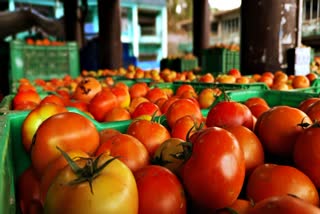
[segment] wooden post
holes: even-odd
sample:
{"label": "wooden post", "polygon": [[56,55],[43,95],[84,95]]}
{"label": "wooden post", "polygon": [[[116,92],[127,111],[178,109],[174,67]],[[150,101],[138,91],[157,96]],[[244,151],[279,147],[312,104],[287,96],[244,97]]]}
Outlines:
{"label": "wooden post", "polygon": [[297,42],[297,34],[296,32],[298,28],[297,17],[297,11],[298,7],[297,0],[247,0],[242,2],[241,9],[241,60],[241,72],[244,74],[262,73],[266,71],[274,72],[278,70],[286,71],[287,67],[287,49],[294,48]]}
{"label": "wooden post", "polygon": [[114,69],[119,69],[122,65],[122,54],[121,31],[121,19],[120,4],[120,0],[98,0],[98,5],[99,27],[99,48],[100,64],[101,68]]}
{"label": "wooden post", "polygon": [[193,0],[193,53],[197,58],[198,56],[199,63],[201,66],[201,56],[202,50],[208,48],[210,43],[210,10],[208,0]]}
{"label": "wooden post", "polygon": [[65,40],[68,41],[75,41],[77,37],[76,35],[77,29],[77,14],[78,0],[64,0],[64,17],[65,35]]}

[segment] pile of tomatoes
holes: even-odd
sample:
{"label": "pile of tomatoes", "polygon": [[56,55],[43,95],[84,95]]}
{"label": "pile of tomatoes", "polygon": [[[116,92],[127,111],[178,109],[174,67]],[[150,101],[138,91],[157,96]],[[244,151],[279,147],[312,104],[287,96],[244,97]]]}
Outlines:
{"label": "pile of tomatoes", "polygon": [[[320,213],[318,188],[320,187],[320,174],[317,169],[320,159],[318,154],[320,131],[318,122],[320,118],[319,112],[320,98],[309,98],[296,107],[282,106],[270,107],[264,98],[254,97],[243,103],[225,100],[211,106],[219,90],[202,98],[191,85],[181,85],[174,93],[171,89],[149,88],[146,84],[138,83],[130,88],[122,84],[107,88],[98,85],[94,80],[89,78],[79,84],[72,95],[60,93],[61,103],[51,97],[40,100],[30,111],[22,125],[21,130],[24,148],[30,156],[32,164],[19,178],[17,187],[19,206],[23,213],[122,213],[230,213],[232,209],[240,213]],[[84,114],[72,112],[66,108],[70,102],[79,102],[83,105],[76,105]],[[131,118],[128,128],[115,123],[104,123]],[[117,113],[121,108],[129,112],[130,117],[120,117]],[[205,106],[209,110],[207,115],[201,115],[201,109]],[[97,127],[93,124],[95,120],[103,123]],[[109,111],[113,120],[107,120]],[[14,100],[14,105],[18,105],[18,101]]]}

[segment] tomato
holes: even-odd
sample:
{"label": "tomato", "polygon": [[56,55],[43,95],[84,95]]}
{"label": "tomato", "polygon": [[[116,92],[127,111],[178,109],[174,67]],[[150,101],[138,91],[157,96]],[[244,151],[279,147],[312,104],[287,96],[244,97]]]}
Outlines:
{"label": "tomato", "polygon": [[316,101],[309,105],[309,106],[306,110],[306,114],[309,116],[312,121],[319,121],[320,117],[320,111],[319,113],[320,107],[320,101]]}
{"label": "tomato", "polygon": [[150,102],[149,100],[144,97],[135,97],[137,98],[133,98],[131,101],[130,105],[128,109],[130,113],[133,113],[135,109],[140,103],[145,102]]}
{"label": "tomato", "polygon": [[[192,136],[193,133],[199,130],[200,126],[200,125],[202,121],[196,118],[195,118],[191,115],[186,115],[182,117],[175,122],[171,129],[171,136],[177,138],[179,138],[185,141],[187,140],[187,136],[189,131],[190,131],[189,137]],[[205,124],[202,124],[202,126],[205,126]],[[189,130],[192,129],[192,131]],[[200,127],[203,128],[205,127]]]}
{"label": "tomato", "polygon": [[179,156],[183,153],[184,149],[182,144],[186,142],[181,139],[177,138],[170,138],[166,140],[157,148],[157,149],[153,157],[152,163],[158,165],[160,165],[168,169],[175,174],[178,175],[181,168],[184,162],[184,159],[180,159]]}
{"label": "tomato", "polygon": [[317,207],[298,198],[292,197],[294,196],[285,195],[281,195],[279,196],[269,197],[257,203],[253,208],[249,209],[248,214],[289,214],[287,213],[296,214],[320,214],[320,209]]}
{"label": "tomato", "polygon": [[249,210],[250,209],[251,209],[253,205],[252,205],[250,201],[242,199],[237,199],[236,201],[229,206],[220,210],[219,210],[214,214],[230,214],[234,213],[230,211],[229,212],[230,208],[236,212],[238,214],[247,214]]}
{"label": "tomato", "polygon": [[29,167],[22,173],[18,179],[17,188],[17,197],[19,206],[22,214],[28,214],[30,213],[31,205],[32,201],[36,201],[40,202],[40,182],[32,167]]}
{"label": "tomato", "polygon": [[315,186],[309,178],[302,172],[294,167],[282,165],[272,164],[264,164],[259,166],[253,171],[248,180],[246,191],[247,197],[252,199],[256,203],[266,198],[273,196],[277,196],[281,195],[290,194],[294,195],[302,199],[311,204],[318,206],[319,204],[319,196],[317,190]]}
{"label": "tomato", "polygon": [[36,87],[29,83],[23,83],[25,84],[20,84],[17,90],[18,94],[20,92],[32,91],[36,92],[36,90],[37,92]]}
{"label": "tomato", "polygon": [[65,112],[57,114],[50,117],[40,124],[36,132],[31,152],[31,157],[32,163],[38,175],[42,175],[44,171],[48,164],[58,158],[60,154],[56,147],[58,146],[67,152],[71,150],[80,150],[90,155],[94,153],[97,148],[99,144],[99,132],[91,121],[84,116],[77,113],[69,112]]}
{"label": "tomato", "polygon": [[267,106],[269,106],[265,99],[264,99],[260,97],[252,97],[248,99],[244,102],[245,105],[250,108],[252,105],[259,104]]}
{"label": "tomato", "polygon": [[302,101],[301,102],[298,107],[301,110],[305,112],[307,112],[307,110],[311,105],[317,101],[319,101],[320,99],[320,98],[316,97],[310,97],[312,98],[308,98]]}
{"label": "tomato", "polygon": [[241,103],[233,101],[222,101],[212,107],[208,113],[206,120],[206,125],[209,127],[216,126],[220,127],[224,127],[238,125],[242,125],[250,129],[253,129],[253,121],[252,114],[249,108],[245,105]]}
{"label": "tomato", "polygon": [[173,97],[169,97],[166,101],[161,107],[160,109],[163,114],[165,114],[171,105],[173,103],[178,100],[180,99],[176,96],[171,96]]}
{"label": "tomato", "polygon": [[96,120],[100,122],[104,121],[104,120],[106,113],[119,105],[117,98],[114,93],[113,93],[109,90],[103,90],[99,92],[98,92],[92,99],[88,105],[88,111],[93,115]]}
{"label": "tomato", "polygon": [[159,108],[160,110],[163,105],[168,99],[164,98],[159,98],[155,103]]}
{"label": "tomato", "polygon": [[107,140],[102,143],[98,148],[95,155],[98,156],[103,153],[107,153],[109,155],[116,157],[128,166],[129,169],[133,172],[149,164],[149,160],[150,160],[148,152],[145,146],[136,138],[130,135],[126,134],[118,134],[111,137]]}
{"label": "tomato", "polygon": [[133,119],[139,117],[143,115],[147,115],[154,116],[152,115],[159,116],[162,114],[158,106],[155,104],[151,102],[143,102],[139,104],[132,113],[131,116]]}
{"label": "tomato", "polygon": [[150,102],[154,103],[160,98],[168,98],[168,97],[167,93],[163,90],[159,88],[155,87],[157,88],[152,88],[148,90],[147,95],[146,93],[145,98],[147,98]]}
{"label": "tomato", "polygon": [[96,79],[92,77],[85,77],[78,83],[74,92],[73,93],[73,98],[77,100],[83,101],[89,103],[92,98],[99,92],[102,90],[102,87],[99,81]]}
{"label": "tomato", "polygon": [[253,131],[245,127],[240,125],[241,126],[231,126],[224,128],[233,134],[237,139],[244,154],[246,171],[246,176],[250,175],[253,170],[258,166],[264,163],[264,151],[262,145],[260,141]]}
{"label": "tomato", "polygon": [[133,99],[137,97],[144,97],[147,93],[149,89],[148,85],[146,84],[148,83],[143,82],[139,82],[134,84],[129,88],[129,92],[132,99]]}
{"label": "tomato", "polygon": [[13,109],[14,110],[18,110],[16,111],[23,110],[32,110],[36,108],[39,104],[31,101],[26,101],[21,103],[20,103],[16,105],[15,106]]}
{"label": "tomato", "polygon": [[220,89],[216,88],[215,89],[209,88],[205,88],[199,93],[198,100],[200,108],[203,109],[211,107],[211,106],[214,102],[216,100],[216,96],[219,96],[221,93]]}
{"label": "tomato", "polygon": [[211,73],[207,73],[205,74],[200,76],[199,81],[199,82],[210,83],[214,83],[214,77]]}
{"label": "tomato", "polygon": [[189,99],[179,99],[171,104],[167,111],[165,115],[166,115],[167,120],[169,127],[173,127],[174,123],[179,119],[184,116],[188,115],[192,115],[195,119],[202,120],[202,115],[200,109],[200,107],[195,103]]}
{"label": "tomato", "polygon": [[261,104],[258,103],[258,104],[251,105],[249,108],[253,116],[255,116],[257,118],[264,112],[268,111],[270,108],[271,107]]}
{"label": "tomato", "polygon": [[[54,180],[48,191],[44,206],[44,213],[49,214],[65,213],[72,214],[122,213],[127,213],[138,214],[138,191],[134,176],[128,167],[119,160],[116,159],[112,160],[112,157],[107,155],[102,155],[101,157],[88,159],[86,160],[82,159],[75,162],[81,169],[81,173],[77,174],[69,166],[63,169]],[[87,177],[81,182],[75,182],[76,179],[83,178],[81,175],[86,175]],[[101,171],[97,170],[107,163]],[[73,185],[69,183],[73,181]]]}
{"label": "tomato", "polygon": [[106,113],[104,120],[104,122],[120,121],[127,120],[131,119],[131,116],[128,110],[124,108],[120,107],[115,107]]}
{"label": "tomato", "polygon": [[147,149],[150,156],[152,157],[156,150],[163,142],[171,137],[169,131],[162,124],[155,122],[147,120],[141,119],[137,120],[135,120],[131,122],[127,130],[127,134],[131,135],[135,137],[142,142]]}
{"label": "tomato", "polygon": [[293,157],[295,165],[311,179],[317,188],[320,188],[320,174],[318,165],[320,162],[319,152],[320,146],[320,129],[316,126],[311,126],[305,130],[297,137],[293,153]]}
{"label": "tomato", "polygon": [[293,148],[296,139],[299,133],[303,132],[303,128],[298,125],[303,122],[311,124],[312,122],[310,118],[302,111],[296,108],[291,107],[287,106],[276,106],[267,111],[260,116],[257,120],[255,131],[256,134],[259,138],[265,149],[265,151],[273,155],[285,158],[288,158],[292,156]]}
{"label": "tomato", "polygon": [[126,89],[122,87],[117,87],[115,86],[110,89],[112,93],[116,96],[117,100],[118,103],[120,107],[125,108],[129,107],[131,100],[130,94],[128,89]]}
{"label": "tomato", "polygon": [[81,111],[83,112],[87,112],[88,110],[88,104],[86,102],[82,101],[74,100],[70,100],[67,104],[66,106],[68,107],[72,107],[76,108]]}
{"label": "tomato", "polygon": [[272,87],[273,83],[273,78],[269,76],[263,75],[259,78],[258,82],[260,82],[265,83],[268,87]]}
{"label": "tomato", "polygon": [[229,70],[227,74],[230,75],[234,76],[238,78],[239,77],[241,77],[241,73],[240,70],[236,69],[237,68],[233,68]]}
{"label": "tomato", "polygon": [[41,100],[40,96],[37,92],[33,91],[23,91],[25,92],[20,92],[15,95],[12,102],[13,104],[13,109],[14,109],[20,104],[27,102],[33,102],[37,104],[39,104]]}
{"label": "tomato", "polygon": [[[61,154],[57,159],[50,163],[46,168],[43,174],[40,179],[41,203],[44,204],[47,192],[51,184],[54,179],[63,168],[68,165],[67,161],[65,159]],[[80,157],[87,158],[90,156],[85,153],[86,152],[72,150],[74,151],[67,152],[68,155],[74,160],[78,160]]]}
{"label": "tomato", "polygon": [[101,129],[103,130],[99,131],[100,144],[101,144],[106,141],[111,137],[118,134],[121,134],[121,132],[113,128],[104,128],[106,129]]}
{"label": "tomato", "polygon": [[294,76],[294,77],[292,81],[292,84],[293,88],[305,88],[310,87],[310,81],[306,76],[302,75],[298,75]]}
{"label": "tomato", "polygon": [[185,188],[191,199],[197,206],[213,210],[223,208],[230,205],[235,202],[239,195],[243,185],[245,176],[245,162],[244,155],[237,140],[233,134],[226,130],[218,127],[210,127],[203,130],[194,140],[192,152],[190,159],[183,165],[181,173],[182,182],[184,183]]}
{"label": "tomato", "polygon": [[51,116],[62,112],[66,112],[68,111],[64,106],[48,103],[46,104],[40,105],[35,108],[31,111],[29,113],[25,119],[24,120],[21,127],[22,141],[24,148],[27,152],[29,152],[31,148],[33,137],[41,123]]}
{"label": "tomato", "polygon": [[51,94],[49,95],[48,95],[41,100],[40,105],[44,104],[45,103],[53,103],[58,105],[65,106],[65,103],[62,97],[61,97],[57,95]]}
{"label": "tomato", "polygon": [[186,206],[186,200],[183,187],[178,179],[172,172],[165,168],[160,166],[150,165],[140,169],[134,173],[135,178],[139,194],[139,214],[149,214],[151,210],[153,212],[151,213],[164,214],[172,213],[177,214],[183,214],[187,213]]}
{"label": "tomato", "polygon": [[195,90],[193,86],[189,84],[184,84],[180,85],[177,89],[176,88],[175,95],[179,97],[186,92],[194,92],[195,94]]}

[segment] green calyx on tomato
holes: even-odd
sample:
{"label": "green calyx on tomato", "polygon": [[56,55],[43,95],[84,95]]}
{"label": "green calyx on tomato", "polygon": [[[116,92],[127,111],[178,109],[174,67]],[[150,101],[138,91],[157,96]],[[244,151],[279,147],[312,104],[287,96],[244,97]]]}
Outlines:
{"label": "green calyx on tomato", "polygon": [[64,151],[58,147],[57,148],[61,153],[66,160],[68,164],[77,177],[77,178],[69,182],[69,185],[74,185],[79,184],[84,182],[88,182],[90,187],[91,193],[94,194],[92,184],[93,181],[105,167],[109,164],[114,160],[118,158],[119,157],[114,157],[108,160],[100,166],[98,168],[98,162],[102,154],[97,157],[96,159],[90,158],[81,158],[86,160],[86,163],[84,167],[79,167],[73,159]]}

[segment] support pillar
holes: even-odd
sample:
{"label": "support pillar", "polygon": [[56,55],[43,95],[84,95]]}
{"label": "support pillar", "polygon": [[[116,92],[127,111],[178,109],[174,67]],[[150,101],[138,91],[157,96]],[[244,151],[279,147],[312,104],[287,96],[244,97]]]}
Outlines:
{"label": "support pillar", "polygon": [[64,17],[65,35],[65,40],[68,41],[75,41],[77,38],[76,34],[77,30],[77,16],[78,0],[64,0]]}
{"label": "support pillar", "polygon": [[241,73],[246,74],[262,73],[265,71],[269,71],[274,72],[278,70],[286,71],[287,65],[287,49],[295,47],[297,40],[298,21],[297,14],[298,5],[297,0],[247,0],[242,2],[241,9],[241,60]]}
{"label": "support pillar", "polygon": [[199,59],[199,63],[201,66],[201,56],[202,50],[208,48],[210,44],[210,7],[208,1],[209,0],[193,0],[193,54]]}
{"label": "support pillar", "polygon": [[120,0],[98,0],[99,29],[99,48],[100,64],[101,68],[114,69],[119,69],[122,65],[122,54],[121,31],[121,23]]}

